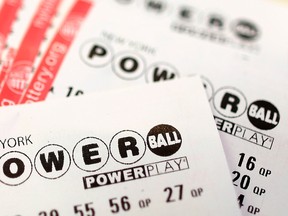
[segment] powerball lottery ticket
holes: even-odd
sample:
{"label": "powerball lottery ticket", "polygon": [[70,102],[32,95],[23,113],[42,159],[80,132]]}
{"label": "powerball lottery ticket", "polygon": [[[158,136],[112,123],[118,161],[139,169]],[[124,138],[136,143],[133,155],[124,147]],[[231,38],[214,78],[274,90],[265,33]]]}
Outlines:
{"label": "powerball lottery ticket", "polygon": [[1,125],[0,146],[1,150],[0,161],[0,168],[1,215],[6,216],[51,215],[55,216],[70,215],[88,216],[105,215],[193,215],[206,216],[211,215],[240,216],[240,213],[221,142],[199,76],[186,79],[109,92],[61,101],[42,103],[26,106],[3,107],[0,111]]}
{"label": "powerball lottery ticket", "polygon": [[[288,36],[288,29],[283,27],[283,20],[287,20],[287,8],[282,8],[268,2],[252,1],[193,1],[124,1],[98,1],[88,17],[66,57],[59,71],[54,70],[54,65],[49,65],[49,60],[57,63],[57,56],[47,52],[42,63],[20,103],[28,103],[45,99],[49,91],[48,99],[75,96],[87,93],[143,83],[150,83],[182,77],[197,73],[201,74],[208,98],[215,117],[215,122],[220,133],[228,161],[233,182],[238,195],[238,199],[243,215],[255,215],[266,216],[275,215],[286,216],[284,200],[288,194],[286,168],[285,163],[288,159],[287,152],[287,138],[285,126],[287,119],[287,97],[285,89],[287,85],[288,51],[285,42]],[[60,56],[66,52],[57,52]],[[50,89],[52,82],[54,87]]]}

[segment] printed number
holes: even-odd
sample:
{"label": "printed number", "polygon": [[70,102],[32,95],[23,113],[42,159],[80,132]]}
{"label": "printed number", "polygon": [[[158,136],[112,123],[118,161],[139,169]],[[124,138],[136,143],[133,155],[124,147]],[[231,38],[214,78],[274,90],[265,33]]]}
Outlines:
{"label": "printed number", "polygon": [[120,204],[117,203],[117,198],[115,198],[109,199],[109,203],[111,208],[111,212],[114,213],[118,213],[120,211],[120,207],[123,211],[127,211],[130,210],[131,206],[130,204],[127,196],[123,196],[120,200]]}
{"label": "printed number", "polygon": [[57,210],[54,209],[52,210],[51,211],[47,213],[48,212],[43,211],[38,214],[38,216],[59,216],[59,214]]}
{"label": "printed number", "polygon": [[[177,201],[174,199],[172,199],[173,193],[173,189],[170,187],[166,187],[164,190],[164,192],[168,192],[168,196],[166,200],[167,203]],[[176,188],[180,188],[178,190],[178,200],[182,200],[183,194],[183,186],[182,184],[180,185],[176,185],[175,184],[174,189]]]}
{"label": "printed number", "polygon": [[[252,156],[250,157],[249,157],[246,163],[246,166],[247,170],[252,171],[255,167],[256,158]],[[246,153],[240,153],[239,156],[240,154],[240,159],[238,165],[240,167],[241,167],[244,160],[245,154]]]}
{"label": "printed number", "polygon": [[84,204],[85,209],[84,207],[83,209],[83,205],[79,204],[81,205],[75,205],[74,208],[74,212],[75,214],[79,214],[81,216],[95,216],[95,211],[93,207],[90,206],[94,203],[91,202],[89,203]]}
{"label": "printed number", "polygon": [[82,95],[85,93],[81,90],[74,90],[73,87],[68,87],[68,92],[66,96],[66,97],[75,96]]}
{"label": "printed number", "polygon": [[241,193],[238,197],[238,201],[240,208],[244,206],[244,204],[243,204],[245,196],[242,194]]}
{"label": "printed number", "polygon": [[[240,188],[245,189],[245,190],[249,187],[250,181],[250,177],[247,175],[243,175],[240,181]],[[236,175],[233,179],[233,182],[235,182],[240,178],[241,174],[237,171],[233,171],[232,173]],[[235,186],[238,186],[238,183],[234,183]]]}

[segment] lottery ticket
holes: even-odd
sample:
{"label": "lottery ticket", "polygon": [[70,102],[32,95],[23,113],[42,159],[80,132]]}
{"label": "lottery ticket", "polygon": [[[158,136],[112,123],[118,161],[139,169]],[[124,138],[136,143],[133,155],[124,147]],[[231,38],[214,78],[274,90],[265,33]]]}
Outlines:
{"label": "lottery ticket", "polygon": [[17,13],[20,9],[22,5],[22,0],[6,0],[2,2],[1,1],[0,10],[0,20],[2,20],[0,27],[0,58],[2,53],[2,52],[5,47],[5,44],[8,36],[12,29],[12,25],[16,18],[17,14]]}
{"label": "lottery ticket", "polygon": [[2,195],[0,213],[5,216],[18,215],[24,216],[33,215],[83,215],[186,215],[240,215],[224,152],[213,119],[200,78],[192,78],[114,91],[61,101],[42,103],[26,106],[3,107],[0,111],[1,124],[0,189]]}
{"label": "lottery ticket", "polygon": [[[193,1],[128,1],[97,1],[82,29],[67,55],[59,71],[54,69],[43,61],[43,67],[39,68],[20,103],[29,103],[44,99],[49,91],[48,99],[66,97],[142,83],[151,83],[186,76],[197,73],[201,74],[208,98],[215,117],[215,122],[220,133],[227,157],[233,182],[238,195],[238,199],[243,215],[286,215],[285,206],[282,202],[288,194],[288,190],[285,186],[288,178],[284,171],[287,158],[287,137],[285,128],[287,104],[286,88],[287,84],[288,52],[287,46],[283,42],[288,38],[288,29],[283,27],[288,15],[287,8],[281,8],[271,3],[263,1]],[[59,60],[46,52],[46,59]]]}
{"label": "lottery ticket", "polygon": [[[281,24],[287,15],[287,9],[283,9],[272,4],[257,1],[253,4],[248,2],[228,3],[224,0],[222,5],[228,8],[223,12],[219,4],[208,1],[204,3],[196,2],[194,7],[187,1],[170,2],[166,1],[143,1],[123,1],[109,0],[107,1],[97,1],[93,10],[73,46],[69,52],[64,49],[53,50],[52,44],[44,56],[27,91],[21,98],[19,103],[31,102],[45,99],[53,81],[57,77],[54,86],[55,92],[52,96],[67,96],[119,86],[156,81],[163,77],[153,77],[146,69],[153,69],[153,62],[161,61],[165,64],[171,62],[181,62],[181,66],[174,68],[170,65],[174,71],[173,77],[181,76],[178,71],[188,68],[191,74],[210,70],[210,68],[217,67],[217,76],[221,76],[221,80],[236,80],[247,75],[249,69],[249,79],[253,80],[267,76],[277,81],[287,74],[288,62],[288,47],[282,44],[288,35],[288,30],[282,28]],[[139,66],[133,72],[133,65],[125,71],[115,64],[125,56],[125,52],[133,52]],[[67,52],[66,60],[61,67],[61,73],[58,74],[58,67],[54,68]],[[124,63],[133,64],[133,60],[128,59]],[[280,16],[264,16],[268,13],[272,15],[276,13]],[[272,22],[280,24],[271,26],[267,24]],[[213,93],[213,89],[209,89],[209,98]],[[233,65],[233,77],[230,76]],[[109,80],[109,82],[103,82],[103,78]],[[257,5],[258,14],[254,9]],[[109,12],[115,14],[109,17]],[[99,28],[92,28],[95,24]],[[250,9],[245,8],[252,4]],[[85,72],[78,75],[83,69]],[[184,46],[190,48],[180,49]],[[94,44],[94,54],[92,48]],[[49,61],[54,63],[49,65]],[[130,74],[126,71],[130,69]]]}
{"label": "lottery ticket", "polygon": [[1,70],[2,77],[1,84],[2,82],[1,92],[11,98],[15,94],[19,94],[24,87],[24,83],[22,80],[27,79],[32,70],[32,67],[34,60],[38,54],[40,45],[44,39],[46,31],[51,23],[51,20],[55,13],[60,2],[59,0],[51,1],[22,1],[23,7],[19,12],[18,22],[12,23],[11,21],[10,26],[13,24],[12,30],[14,34],[9,37],[6,52],[3,57],[3,66]]}
{"label": "lottery ticket", "polygon": [[[7,49],[6,56],[3,61],[5,63],[2,69],[2,88],[0,98],[0,104],[5,105],[10,100],[19,100],[20,97],[23,91],[30,79],[34,69],[37,65],[42,53],[50,43],[51,36],[58,28],[63,18],[66,17],[66,13],[75,2],[76,5],[78,1],[71,0],[67,1],[59,0],[51,0],[49,1],[35,1],[37,2],[26,1],[23,10],[16,27],[12,27],[17,30],[14,37],[9,38],[12,44],[11,43]],[[62,36],[69,37],[73,29],[69,26],[65,26],[62,31]],[[75,19],[78,17],[74,17],[77,26],[80,21]],[[21,31],[17,29],[20,27]],[[10,55],[12,51],[13,56]]]}
{"label": "lottery ticket", "polygon": [[15,56],[16,48],[20,40],[24,33],[26,26],[27,19],[30,19],[30,15],[33,12],[34,6],[29,6],[31,7],[26,8],[26,3],[24,6],[22,0],[6,0],[2,2],[0,12],[0,17],[2,21],[0,25],[0,32],[1,36],[0,47],[0,91],[1,91],[4,81],[6,78],[7,72]]}

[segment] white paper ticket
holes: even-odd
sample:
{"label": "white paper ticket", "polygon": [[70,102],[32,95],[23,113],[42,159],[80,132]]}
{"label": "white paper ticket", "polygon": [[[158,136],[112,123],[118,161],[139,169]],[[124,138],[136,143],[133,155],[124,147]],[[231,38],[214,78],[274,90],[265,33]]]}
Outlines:
{"label": "white paper ticket", "polygon": [[62,102],[41,103],[30,106],[6,107],[0,110],[1,125],[0,146],[1,150],[0,161],[0,182],[1,203],[0,214],[5,216],[18,215],[24,216],[65,215],[93,216],[98,215],[197,215],[201,216],[216,215],[240,215],[224,152],[205,95],[200,79],[196,78],[151,85],[67,100]]}
{"label": "white paper ticket", "polygon": [[[19,103],[26,103],[45,99],[53,81],[53,96],[59,97],[77,95],[85,93],[141,83],[158,81],[190,74],[201,73],[205,76],[206,71],[210,71],[208,83],[214,76],[221,85],[241,79],[257,80],[269,75],[269,79],[284,82],[282,78],[286,76],[288,65],[288,46],[282,43],[288,36],[288,30],[282,27],[283,20],[287,20],[287,8],[281,8],[266,2],[255,1],[251,7],[246,7],[247,1],[237,1],[233,2],[222,0],[225,7],[221,8],[218,2],[211,1],[203,2],[195,2],[193,6],[190,1],[152,1],[123,1],[110,0],[106,1],[97,1],[68,53],[64,45],[58,44],[48,50],[35,74],[33,79]],[[62,60],[63,55],[67,55],[59,72],[54,69]],[[208,91],[210,99],[214,92],[213,86]],[[280,24],[270,26],[270,22]],[[153,72],[159,65],[163,67]],[[272,16],[275,12],[279,16]],[[256,12],[254,8],[260,8]],[[163,68],[166,72],[162,73]]]}
{"label": "white paper ticket", "polygon": [[[194,1],[124,1],[97,1],[86,22],[66,57],[58,74],[53,73],[48,63],[42,67],[22,98],[21,103],[28,103],[44,99],[50,88],[48,84],[55,79],[49,98],[74,96],[86,93],[137,84],[157,82],[199,73],[203,76],[203,82],[215,116],[215,121],[223,142],[229,165],[233,182],[238,195],[238,199],[243,214],[267,216],[274,215],[286,216],[286,208],[282,202],[288,194],[286,184],[288,177],[285,173],[286,168],[285,163],[288,159],[287,150],[287,138],[285,124],[288,118],[285,112],[287,108],[287,97],[285,93],[287,88],[288,48],[283,42],[288,39],[288,29],[283,27],[288,17],[287,8],[282,8],[264,1],[220,1]],[[58,61],[48,53],[46,57]]]}

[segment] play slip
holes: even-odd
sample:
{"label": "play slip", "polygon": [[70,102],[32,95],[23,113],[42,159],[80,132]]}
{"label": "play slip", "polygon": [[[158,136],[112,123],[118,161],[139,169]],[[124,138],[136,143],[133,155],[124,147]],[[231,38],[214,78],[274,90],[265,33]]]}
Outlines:
{"label": "play slip", "polygon": [[77,215],[81,216],[108,215],[189,215],[193,214],[201,216],[215,215],[240,215],[225,156],[200,79],[196,77],[182,80],[124,89],[56,102],[40,103],[29,106],[5,107],[0,110],[1,125],[0,146],[0,184],[1,202],[0,214],[6,216],[55,215]]}
{"label": "play slip", "polygon": [[[53,46],[60,48],[46,54],[31,83],[20,102],[27,103],[45,99],[49,91],[48,99],[76,96],[96,91],[144,83],[153,83],[198,73],[202,74],[202,80],[215,117],[215,122],[220,133],[229,164],[232,180],[236,190],[239,204],[244,215],[258,215],[262,216],[279,215],[287,215],[284,200],[288,193],[287,186],[288,178],[285,163],[288,159],[287,150],[287,138],[285,124],[288,118],[285,112],[287,108],[287,98],[285,89],[287,85],[288,50],[282,43],[288,37],[287,30],[280,25],[288,14],[286,9],[264,2],[256,1],[252,3],[247,1],[225,1],[221,4],[208,7],[208,2],[170,1],[142,1],[97,1],[63,62],[59,72],[55,70],[59,65],[58,57],[65,53],[59,43]],[[278,25],[269,25],[272,21]],[[215,3],[209,0],[209,5]],[[245,7],[251,3],[251,7]]]}

